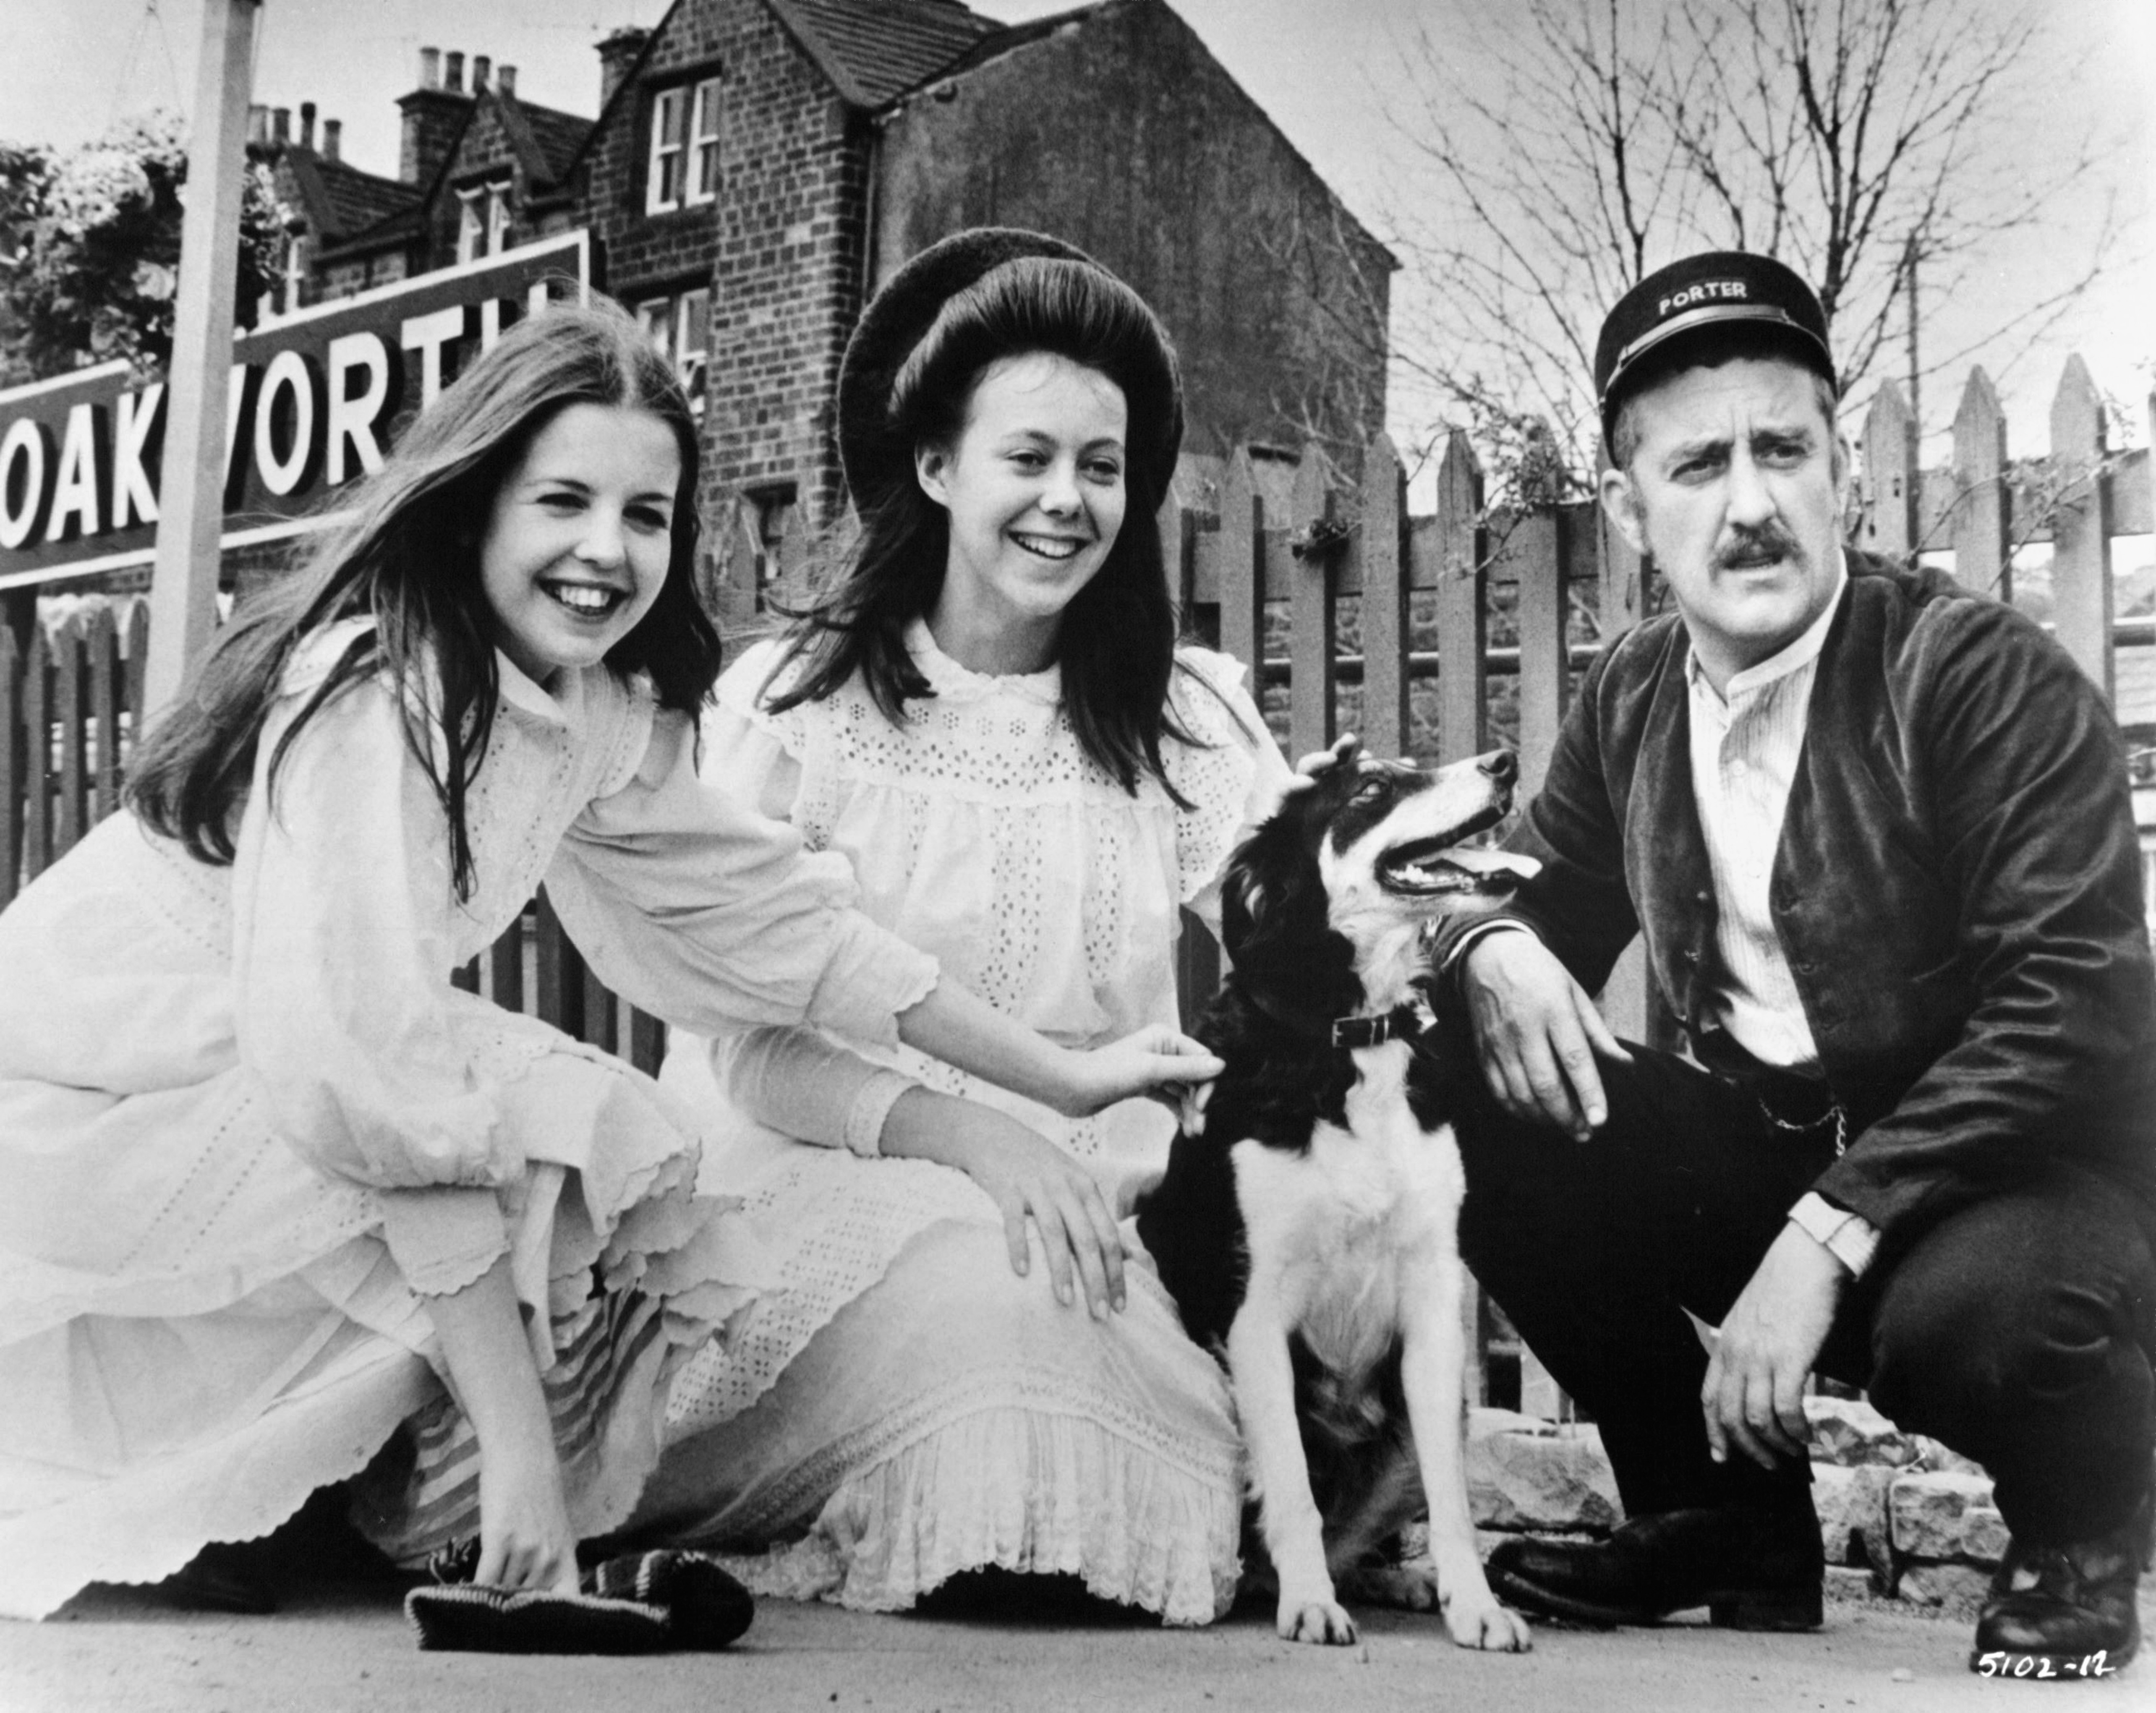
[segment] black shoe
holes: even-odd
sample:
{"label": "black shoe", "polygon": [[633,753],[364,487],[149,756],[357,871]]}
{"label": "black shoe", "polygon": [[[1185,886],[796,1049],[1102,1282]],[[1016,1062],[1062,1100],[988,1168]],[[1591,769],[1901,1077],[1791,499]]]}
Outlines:
{"label": "black shoe", "polygon": [[727,1647],[750,1627],[754,1613],[753,1598],[743,1586],[708,1555],[690,1551],[656,1550],[608,1559],[584,1578],[592,1594],[644,1603],[665,1613],[670,1645],[687,1650],[715,1650]]}
{"label": "black shoe", "polygon": [[2128,1521],[2102,1536],[2061,1546],[2010,1545],[1979,1616],[1970,1668],[1984,1675],[2043,1677],[2103,1675],[2131,1660],[2138,1648],[2137,1585],[2156,1539],[2156,1495],[2145,1494]]}
{"label": "black shoe", "polygon": [[1817,1628],[1823,1621],[1824,1560],[1820,1531],[1807,1488],[1799,1501],[1673,1510],[1630,1519],[1603,1541],[1559,1541],[1521,1537],[1502,1541],[1490,1555],[1486,1571],[1494,1592],[1527,1612],[1597,1625],[1648,1624],[1680,1611],[1705,1606],[1716,1626],[1749,1630],[1794,1631]]}

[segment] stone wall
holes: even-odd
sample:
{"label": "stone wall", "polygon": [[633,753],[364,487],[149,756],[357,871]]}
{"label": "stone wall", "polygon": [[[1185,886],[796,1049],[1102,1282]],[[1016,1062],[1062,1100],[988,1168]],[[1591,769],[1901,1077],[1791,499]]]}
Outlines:
{"label": "stone wall", "polygon": [[[2010,1540],[1992,1496],[1992,1484],[1978,1466],[1932,1439],[1903,1433],[1866,1403],[1823,1397],[1807,1400],[1814,1429],[1813,1475],[1830,1593],[1886,1597],[1958,1618],[1973,1618]],[[1616,1487],[1598,1431],[1589,1425],[1562,1426],[1506,1410],[1471,1411],[1468,1466],[1471,1510],[1478,1529],[1488,1532],[1604,1534],[1623,1518]]]}

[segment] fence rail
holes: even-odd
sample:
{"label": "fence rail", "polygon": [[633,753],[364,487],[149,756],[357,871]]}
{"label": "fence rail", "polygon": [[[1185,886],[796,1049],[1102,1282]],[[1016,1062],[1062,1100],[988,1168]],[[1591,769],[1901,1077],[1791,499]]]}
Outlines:
{"label": "fence rail", "polygon": [[[1352,727],[1373,751],[1439,762],[1481,752],[1501,736],[1520,751],[1523,801],[1543,778],[1576,675],[1603,646],[1650,610],[1648,574],[1594,506],[1578,502],[1507,515],[1485,507],[1483,475],[1466,436],[1455,432],[1442,450],[1433,514],[1410,516],[1399,454],[1383,435],[1366,448],[1358,482],[1342,484],[1317,457],[1305,458],[1283,484],[1276,459],[1264,475],[1247,448],[1223,462],[1206,506],[1172,500],[1158,517],[1169,579],[1192,629],[1246,663],[1289,754],[1312,751]],[[2101,402],[2078,358],[2069,363],[2053,413],[2053,457],[2041,469],[2009,469],[1995,394],[1979,371],[1964,397],[1953,472],[1919,478],[1906,410],[1889,386],[1866,418],[1861,542],[1889,554],[1950,546],[1962,580],[2009,594],[2015,541],[2049,538],[2059,637],[2108,693],[2118,644],[2156,642],[2156,620],[2114,618],[2109,537],[2152,515],[2149,460],[2108,452]],[[142,698],[146,602],[89,603],[54,625],[17,600],[0,629],[0,907],[119,803]],[[656,1071],[664,1050],[664,1026],[619,1001],[590,973],[542,894],[490,951],[455,973],[456,983]],[[737,622],[778,592],[802,593],[813,556],[797,513],[773,541],[734,520],[719,528],[713,590]],[[1555,1413],[1560,1406],[1502,1321],[1481,1313],[1484,1395]],[[1635,946],[1602,997],[1619,1031],[1651,1039],[1657,1033]],[[1218,964],[1209,937],[1186,932],[1180,973],[1188,1005],[1213,991]]]}

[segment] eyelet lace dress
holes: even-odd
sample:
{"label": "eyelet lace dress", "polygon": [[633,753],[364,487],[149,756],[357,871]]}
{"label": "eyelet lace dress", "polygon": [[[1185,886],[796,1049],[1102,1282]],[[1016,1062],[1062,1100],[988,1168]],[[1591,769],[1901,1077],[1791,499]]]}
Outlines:
{"label": "eyelet lace dress", "polygon": [[[875,1157],[875,1135],[896,1095],[915,1082],[1000,1108],[1085,1163],[1120,1216],[1163,1167],[1174,1121],[1158,1104],[1137,1100],[1075,1121],[908,1050],[826,1029],[756,1029],[701,1046],[677,1040],[661,1079],[706,1114],[706,1186],[738,1196],[775,1281],[728,1333],[685,1367],[672,1391],[666,1454],[639,1515],[639,1529],[742,1552],[732,1567],[762,1592],[901,1609],[958,1571],[983,1567],[1078,1575],[1093,1592],[1195,1624],[1224,1611],[1239,1574],[1240,1458],[1226,1388],[1214,1358],[1189,1342],[1127,1222],[1127,1308],[1101,1321],[1056,1302],[1037,1233],[1029,1275],[1014,1274],[996,1207],[964,1173],[931,1162]],[[1062,707],[1059,673],[991,678],[959,667],[916,623],[908,643],[932,690],[892,726],[860,685],[773,715],[765,707],[779,645],[759,644],[724,675],[705,772],[743,801],[793,820],[810,848],[850,859],[866,913],[1002,1010],[1070,1047],[1092,1047],[1177,1016],[1173,953],[1180,907],[1217,921],[1216,880],[1240,836],[1270,808],[1287,772],[1226,656],[1182,650],[1173,704],[1197,745],[1168,742],[1163,759],[1188,810],[1149,780],[1132,796],[1085,756]]]}
{"label": "eyelet lace dress", "polygon": [[656,1014],[704,1031],[809,1018],[891,1039],[891,1016],[933,985],[934,966],[848,909],[855,890],[839,859],[803,856],[793,833],[737,811],[696,781],[689,725],[600,670],[562,674],[551,695],[501,659],[502,698],[466,812],[477,886],[460,904],[451,885],[445,823],[384,678],[341,690],[294,741],[269,804],[263,775],[280,735],[367,623],[348,622],[299,650],[272,708],[231,867],[205,865],[126,813],[110,817],[0,915],[0,1613],[42,1617],[88,1582],[158,1579],[210,1541],[257,1537],[290,1516],[314,1488],[361,1472],[408,1422],[410,1456],[377,1464],[372,1531],[408,1562],[477,1525],[475,1454],[468,1425],[439,1378],[427,1298],[466,1285],[506,1254],[554,1417],[572,1525],[598,1534],[626,1517],[658,1455],[665,1388],[675,1367],[754,1296],[755,1253],[719,1202],[697,1197],[695,1118],[628,1064],[451,987],[450,972],[496,938],[542,878],[571,935],[608,984]]}

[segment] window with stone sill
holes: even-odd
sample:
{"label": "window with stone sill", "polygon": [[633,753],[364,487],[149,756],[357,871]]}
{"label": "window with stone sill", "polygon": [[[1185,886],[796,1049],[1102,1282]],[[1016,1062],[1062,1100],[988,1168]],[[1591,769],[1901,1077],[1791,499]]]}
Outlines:
{"label": "window with stone sill", "polygon": [[701,285],[676,292],[639,299],[634,305],[637,319],[657,351],[673,362],[693,413],[701,418],[705,408],[705,378],[710,346],[710,288]]}
{"label": "window with stone sill", "polygon": [[657,213],[713,201],[718,187],[720,79],[715,76],[657,90],[652,97],[645,212]]}

